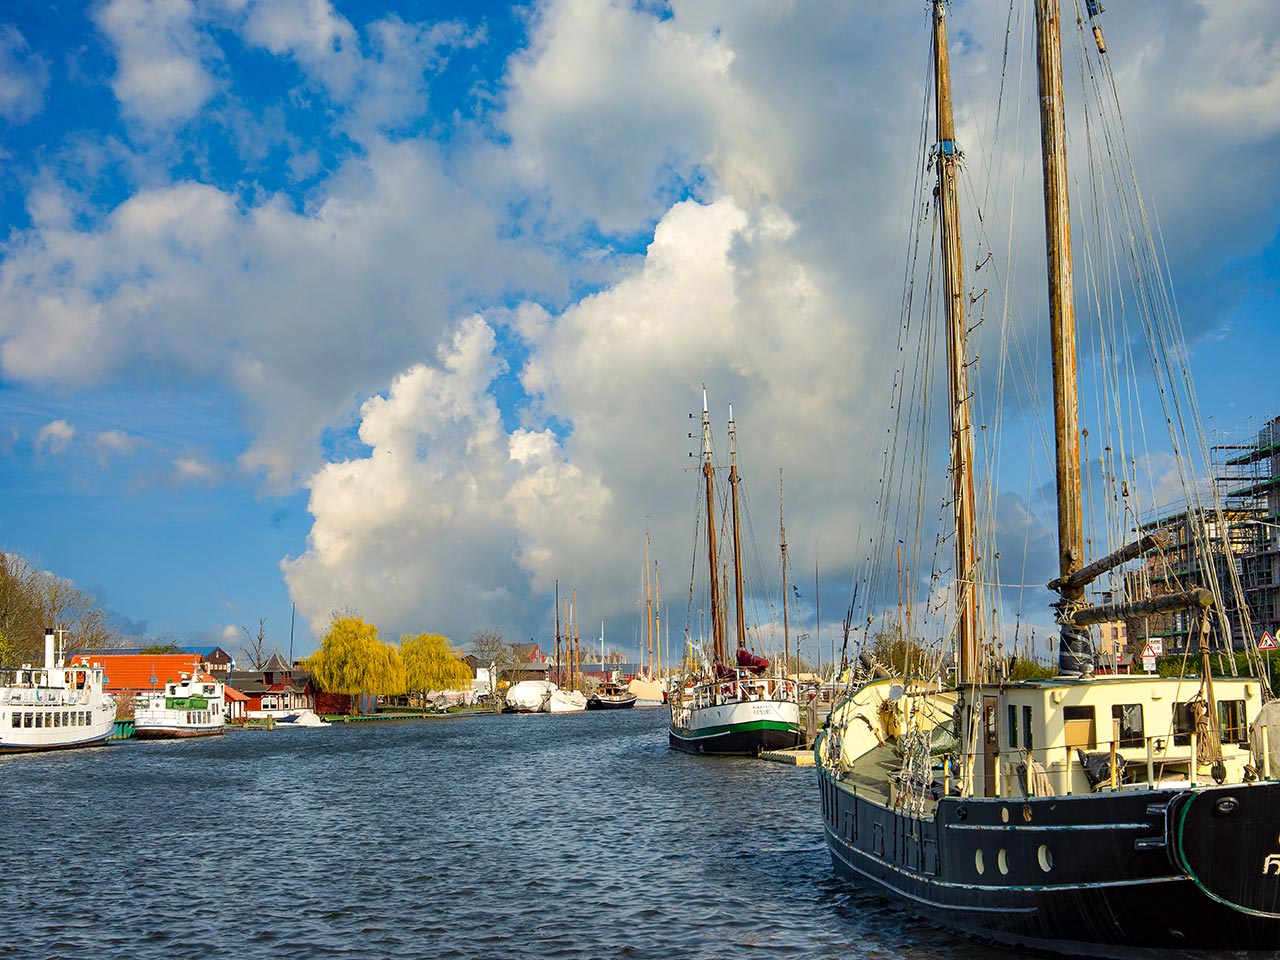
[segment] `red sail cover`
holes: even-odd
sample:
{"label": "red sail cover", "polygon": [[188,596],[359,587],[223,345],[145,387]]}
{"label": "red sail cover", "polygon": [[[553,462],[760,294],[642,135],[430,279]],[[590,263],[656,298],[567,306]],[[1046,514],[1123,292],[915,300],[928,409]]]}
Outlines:
{"label": "red sail cover", "polygon": [[753,654],[748,650],[744,648],[737,651],[737,663],[739,667],[750,671],[757,674],[763,673],[769,668],[770,662],[767,658]]}

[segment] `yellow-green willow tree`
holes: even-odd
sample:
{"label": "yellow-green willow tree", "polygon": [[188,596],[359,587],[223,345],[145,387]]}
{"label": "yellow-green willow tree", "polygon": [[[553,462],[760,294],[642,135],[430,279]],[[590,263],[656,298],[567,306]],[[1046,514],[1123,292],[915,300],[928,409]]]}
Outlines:
{"label": "yellow-green willow tree", "polygon": [[447,690],[470,690],[472,682],[471,670],[465,662],[453,654],[448,639],[438,634],[422,633],[414,636],[406,635],[401,637],[400,652],[405,666],[407,689],[412,694],[417,694],[420,700],[430,691]]}
{"label": "yellow-green willow tree", "polygon": [[383,642],[379,639],[377,627],[353,616],[334,619],[319,648],[305,663],[315,683],[324,691],[352,695],[397,695],[406,692],[406,677],[404,661],[395,646]]}

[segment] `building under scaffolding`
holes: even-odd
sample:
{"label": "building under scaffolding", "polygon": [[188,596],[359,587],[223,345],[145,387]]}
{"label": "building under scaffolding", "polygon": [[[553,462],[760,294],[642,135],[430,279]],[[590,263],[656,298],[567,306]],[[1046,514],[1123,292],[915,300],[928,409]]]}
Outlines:
{"label": "building under scaffolding", "polygon": [[[1246,522],[1250,517],[1224,507],[1223,522],[1219,523],[1213,509],[1168,509],[1151,514],[1138,527],[1139,534],[1161,533],[1165,538],[1165,546],[1150,553],[1140,568],[1125,573],[1126,595],[1154,597],[1182,593],[1196,587],[1208,587],[1212,579],[1207,573],[1209,563],[1222,590],[1232,634],[1230,640],[1222,636],[1218,620],[1211,620],[1211,647],[1218,650],[1241,643],[1244,621],[1231,587],[1231,567],[1238,567],[1248,546],[1245,532],[1251,529]],[[1136,654],[1153,639],[1157,651],[1167,655],[1193,652],[1198,642],[1195,634],[1200,615],[1190,610],[1180,610],[1129,620],[1127,624],[1132,651]]]}
{"label": "building under scaffolding", "polygon": [[1224,510],[1241,518],[1232,533],[1240,538],[1242,546],[1238,568],[1256,639],[1265,631],[1275,635],[1280,628],[1280,458],[1280,416],[1270,420],[1259,430],[1253,442],[1240,445],[1214,447],[1216,480]]}
{"label": "building under scaffolding", "polygon": [[[1163,547],[1148,554],[1141,566],[1123,574],[1128,597],[1174,594],[1196,587],[1210,587],[1209,564],[1220,588],[1231,636],[1223,637],[1216,617],[1212,625],[1211,646],[1217,649],[1257,642],[1264,632],[1280,633],[1280,418],[1272,418],[1248,442],[1212,447],[1214,481],[1222,519],[1212,507],[1189,509],[1185,506],[1158,511],[1145,517],[1137,529],[1142,535],[1160,531],[1166,539]],[[1164,654],[1183,654],[1195,643],[1196,613],[1183,610],[1128,621],[1130,649],[1135,654],[1153,639]],[[1238,577],[1246,601],[1242,608],[1237,601],[1232,577]]]}

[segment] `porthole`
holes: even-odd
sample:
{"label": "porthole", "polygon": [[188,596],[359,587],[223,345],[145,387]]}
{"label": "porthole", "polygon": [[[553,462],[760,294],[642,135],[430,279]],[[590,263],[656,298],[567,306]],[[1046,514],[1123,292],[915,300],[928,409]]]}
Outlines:
{"label": "porthole", "polygon": [[981,849],[975,850],[975,868],[978,874],[981,875],[985,873],[985,865],[983,853]]}
{"label": "porthole", "polygon": [[1053,864],[1053,860],[1052,855],[1047,846],[1042,844],[1038,849],[1038,863],[1043,872],[1048,873],[1052,870]]}
{"label": "porthole", "polygon": [[998,869],[1002,875],[1008,875],[1009,869],[1007,851],[1003,848],[998,851],[997,860]]}
{"label": "porthole", "polygon": [[1001,816],[1002,822],[1007,823],[1009,822],[1009,812],[1007,807],[1003,807],[1005,808],[1001,808]]}

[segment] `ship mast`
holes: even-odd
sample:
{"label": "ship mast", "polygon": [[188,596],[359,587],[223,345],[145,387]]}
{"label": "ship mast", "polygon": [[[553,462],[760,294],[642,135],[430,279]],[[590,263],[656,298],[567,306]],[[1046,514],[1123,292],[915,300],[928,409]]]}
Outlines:
{"label": "ship mast", "polygon": [[715,525],[715,511],[710,421],[707,404],[705,387],[703,393],[702,425],[703,441],[703,472],[705,487],[709,573],[710,610],[713,638],[713,663],[718,666],[724,662],[724,647],[723,626],[721,620]]}
{"label": "ship mast", "polygon": [[561,658],[561,640],[558,583],[558,578],[555,583],[555,639],[554,643],[555,651],[556,675],[559,684],[563,684],[563,662]]}
{"label": "ship mast", "polygon": [[650,545],[649,534],[646,532],[645,561],[645,586],[646,608],[646,624],[648,647],[648,658],[647,669],[651,680],[653,676],[653,613],[651,587],[649,572],[649,549]]}
{"label": "ship mast", "polygon": [[650,679],[660,678],[662,673],[662,650],[659,563],[655,558],[653,566],[654,604],[654,631],[657,637],[657,661],[656,674],[651,666]]}
{"label": "ship mast", "polygon": [[788,557],[785,530],[783,491],[783,468],[779,467],[779,504],[780,526],[780,541],[782,576],[782,595],[784,638],[784,676],[790,672],[789,637],[788,578]]}
{"label": "ship mast", "polygon": [[967,381],[966,311],[957,181],[961,155],[955,142],[945,8],[944,0],[935,0],[933,12],[937,141],[935,151],[947,321],[946,328],[949,403],[951,412],[951,472],[953,509],[955,521],[955,573],[957,613],[958,681],[962,686],[979,682],[977,562],[973,467],[973,444],[969,410],[971,398]]}
{"label": "ship mast", "polygon": [[573,592],[573,656],[570,688],[576,690],[580,685],[579,677],[580,669],[580,638],[578,620],[578,614],[576,598],[576,586]]}
{"label": "ship mast", "polygon": [[739,478],[736,451],[736,426],[731,403],[729,407],[728,429],[730,444],[730,466],[729,481],[731,493],[732,515],[732,531],[735,591],[737,646],[738,651],[746,648],[746,641],[740,537],[739,506]]}
{"label": "ship mast", "polygon": [[1059,556],[1058,601],[1055,606],[1060,627],[1059,668],[1062,673],[1091,674],[1094,664],[1087,631],[1071,622],[1075,612],[1084,605],[1084,585],[1070,578],[1083,565],[1083,525],[1080,476],[1080,446],[1072,256],[1063,99],[1060,12],[1057,0],[1036,0],[1036,26],[1042,144],[1049,310],[1053,381]]}

